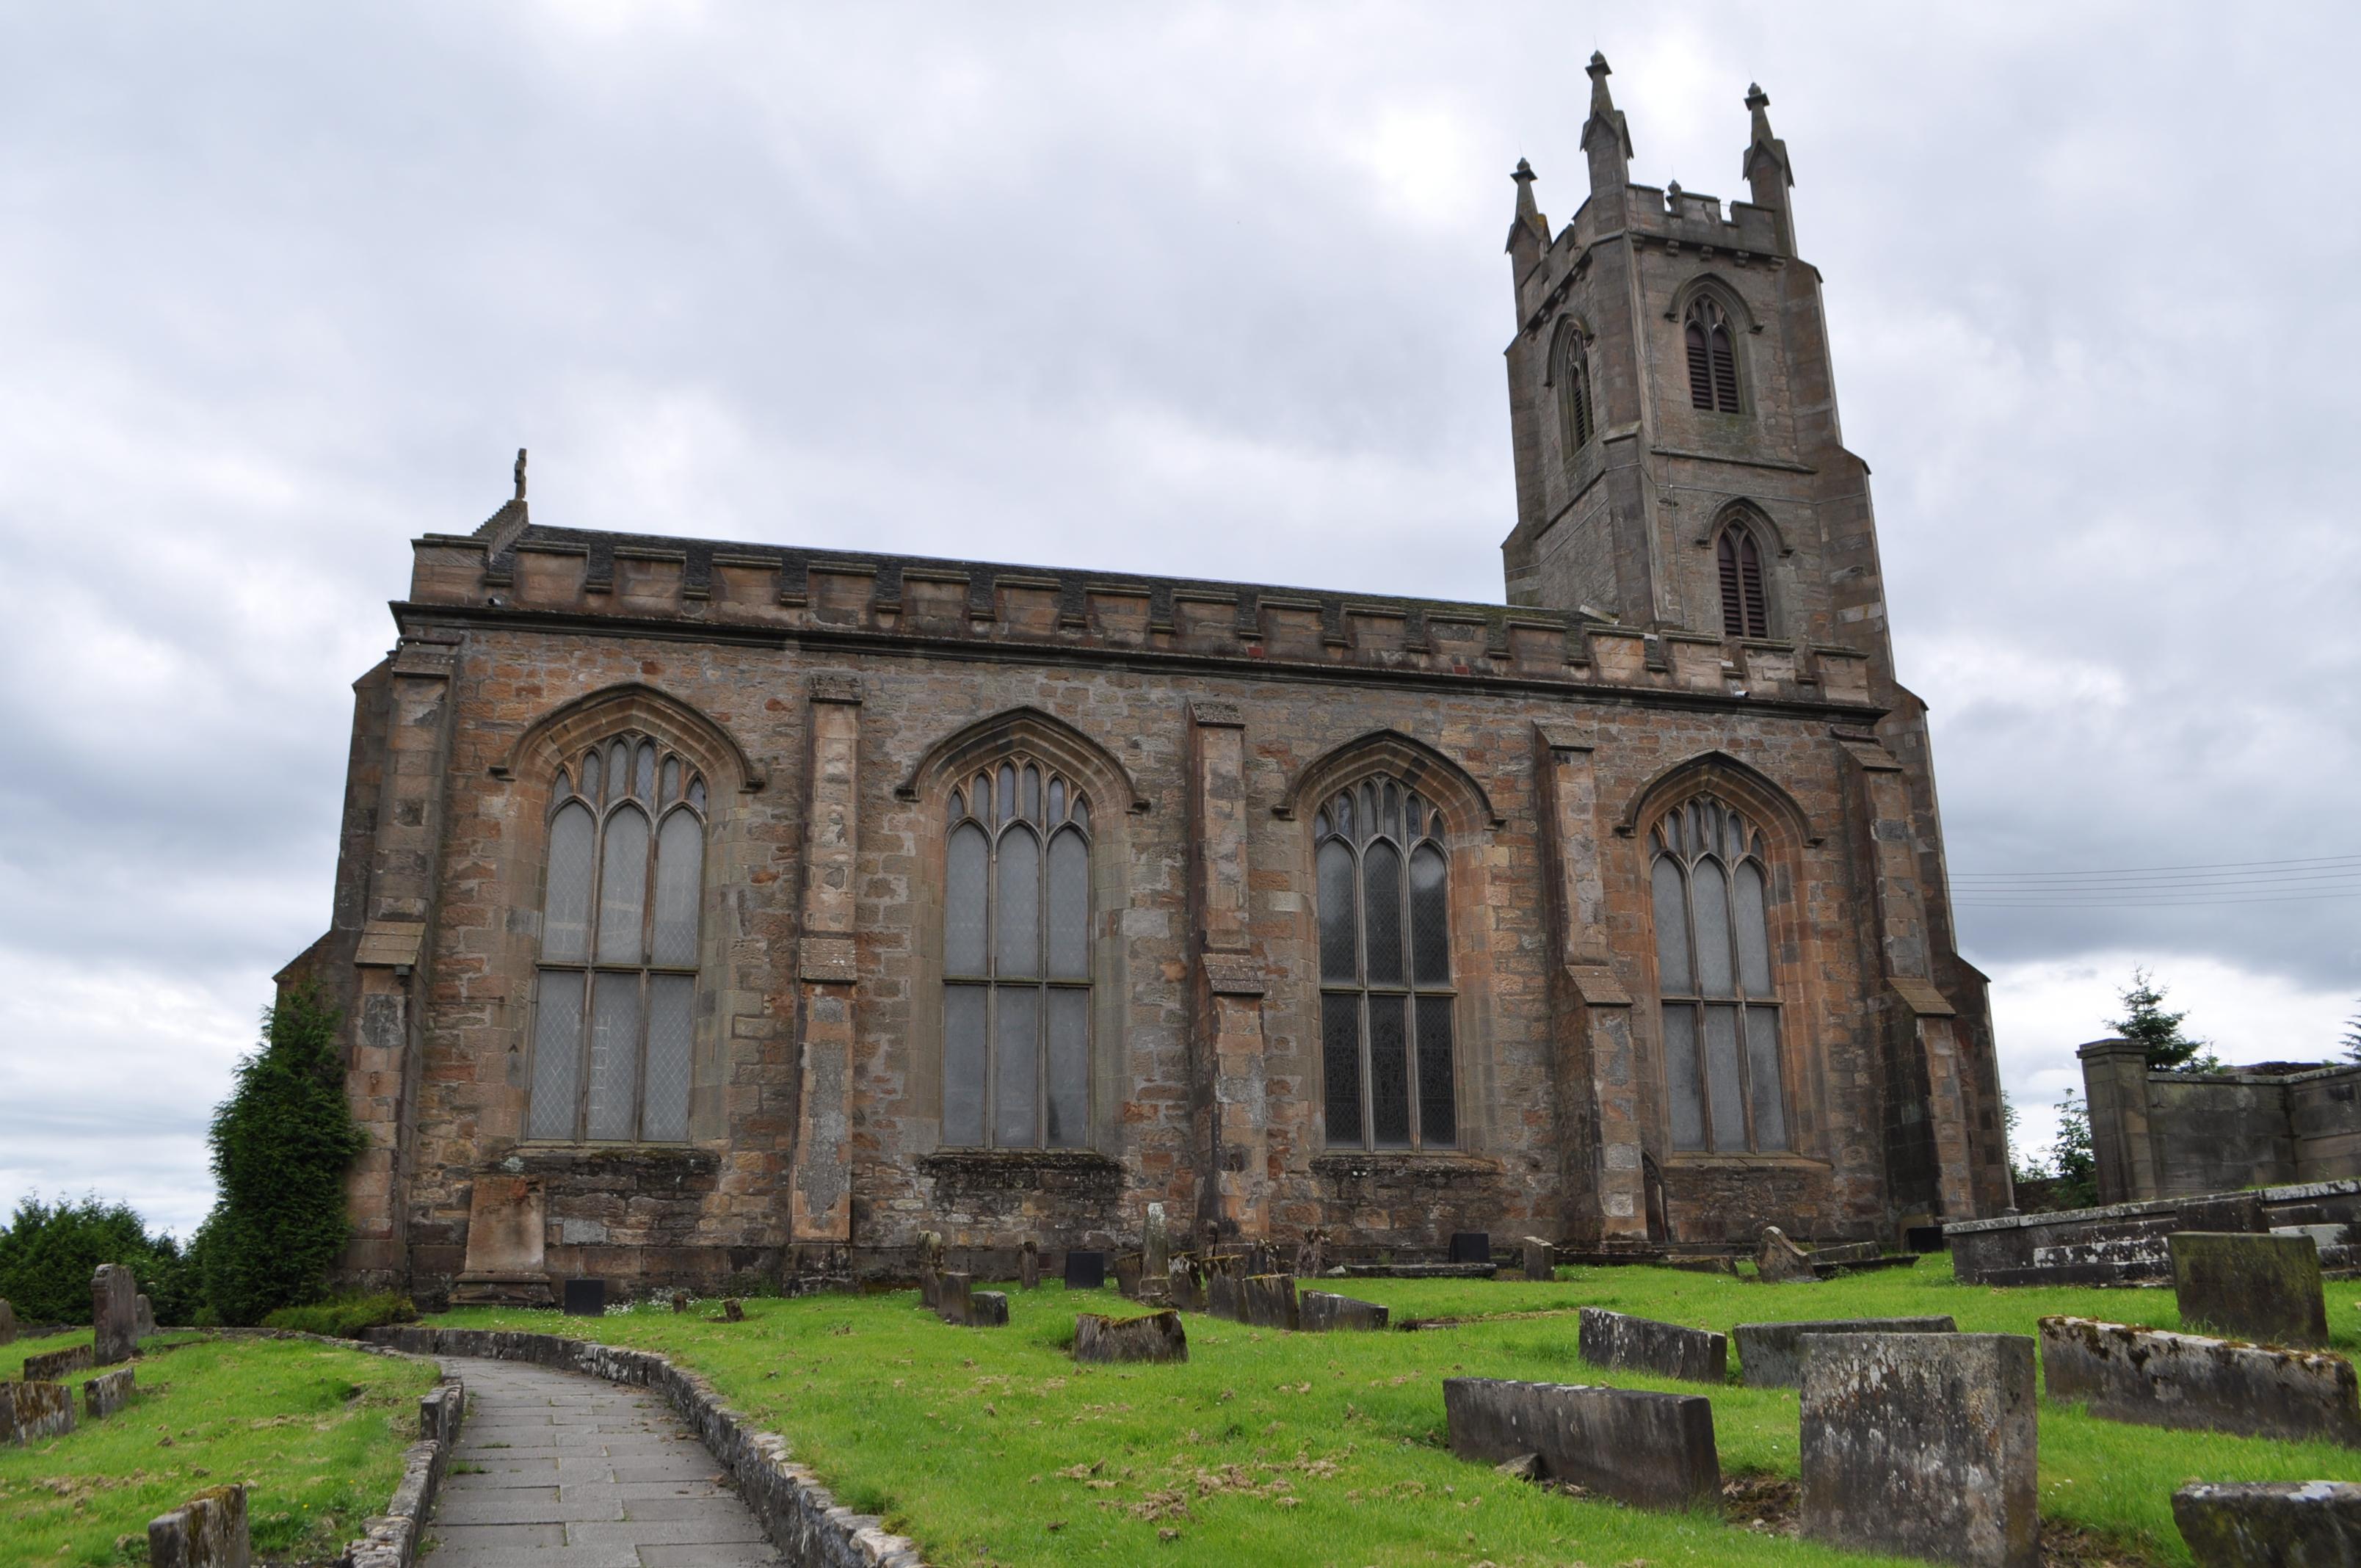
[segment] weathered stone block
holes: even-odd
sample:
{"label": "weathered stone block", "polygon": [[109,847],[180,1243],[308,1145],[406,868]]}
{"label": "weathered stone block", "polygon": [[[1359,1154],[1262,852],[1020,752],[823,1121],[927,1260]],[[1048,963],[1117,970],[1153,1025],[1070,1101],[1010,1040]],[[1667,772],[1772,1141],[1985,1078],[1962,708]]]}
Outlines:
{"label": "weathered stone block", "polygon": [[1583,1360],[1602,1367],[1634,1369],[1686,1380],[1720,1383],[1728,1380],[1728,1341],[1719,1332],[1687,1328],[1587,1306],[1579,1313],[1578,1347]]}
{"label": "weathered stone block", "polygon": [[1816,1281],[1817,1276],[1812,1266],[1809,1254],[1785,1235],[1778,1226],[1765,1227],[1755,1258],[1759,1278],[1769,1283]]}
{"label": "weathered stone block", "polygon": [[1554,1278],[1554,1249],[1548,1242],[1535,1237],[1527,1237],[1523,1244],[1523,1269],[1528,1280],[1548,1281]]}
{"label": "weathered stone block", "polygon": [[725,1298],[722,1302],[723,1321],[739,1322],[744,1321],[745,1314],[741,1299],[734,1298]]}
{"label": "weathered stone block", "polygon": [[1459,1458],[1495,1464],[1535,1455],[1541,1477],[1572,1484],[1642,1507],[1668,1508],[1712,1505],[1718,1498],[1720,1483],[1709,1399],[1697,1396],[1455,1376],[1444,1382],[1450,1446]]}
{"label": "weathered stone block", "polygon": [[2174,1229],[2193,1232],[2229,1234],[2261,1234],[2270,1229],[2259,1194],[2252,1192],[2240,1192],[2182,1200],[2178,1206]]}
{"label": "weathered stone block", "polygon": [[110,1416],[129,1403],[134,1392],[134,1368],[125,1366],[83,1382],[84,1412],[90,1420],[96,1420]]}
{"label": "weathered stone block", "polygon": [[1244,1321],[1251,1326],[1289,1330],[1299,1327],[1300,1310],[1293,1277],[1283,1274],[1267,1274],[1249,1277],[1241,1282],[1240,1302]]}
{"label": "weathered stone block", "polygon": [[2361,1483],[2322,1481],[2245,1484],[2194,1484],[2182,1486],[2172,1496],[2175,1522],[2199,1568],[2342,1568],[2361,1560]]}
{"label": "weathered stone block", "polygon": [[1021,1288],[1027,1290],[1038,1288],[1039,1282],[1039,1250],[1038,1241],[1028,1238],[1021,1244],[1019,1255],[1019,1282]]}
{"label": "weathered stone block", "polygon": [[1084,1363],[1148,1362],[1185,1362],[1188,1358],[1185,1331],[1179,1314],[1170,1310],[1119,1321],[1097,1314],[1078,1315],[1072,1358]]}
{"label": "weathered stone block", "polygon": [[1191,1261],[1182,1258],[1174,1258],[1168,1266],[1167,1301],[1177,1310],[1204,1311],[1207,1306],[1207,1281],[1203,1271]]}
{"label": "weathered stone block", "polygon": [[203,1491],[180,1508],[153,1519],[148,1527],[148,1568],[250,1568],[251,1555],[246,1487],[235,1485]]}
{"label": "weathered stone block", "polygon": [[465,1386],[456,1376],[446,1376],[420,1399],[420,1436],[423,1441],[449,1445],[456,1441],[464,1420],[465,1409]]}
{"label": "weathered stone block", "polygon": [[1215,1273],[1209,1277],[1207,1283],[1206,1310],[1212,1316],[1235,1321],[1243,1321],[1242,1295],[1242,1283],[1239,1277],[1227,1273]]}
{"label": "weathered stone block", "polygon": [[93,1361],[97,1365],[110,1365],[127,1360],[136,1351],[137,1286],[131,1271],[123,1266],[108,1264],[97,1266],[91,1283],[93,1321]]}
{"label": "weathered stone block", "polygon": [[2328,1344],[2324,1296],[2317,1249],[2310,1237],[2244,1234],[2176,1232],[2169,1238],[2176,1296],[2183,1327],[2264,1343],[2320,1347]]}
{"label": "weathered stone block", "polygon": [[676,1314],[686,1313],[690,1308],[691,1299],[686,1291],[676,1290],[673,1292],[670,1300],[672,1310]]}
{"label": "weathered stone block", "polygon": [[1301,1292],[1297,1299],[1300,1329],[1308,1332],[1385,1330],[1389,1326],[1389,1310],[1388,1307],[1329,1292],[1308,1290]]}
{"label": "weathered stone block", "polygon": [[44,1381],[0,1382],[0,1442],[20,1444],[38,1439],[71,1432],[74,1428],[74,1409],[70,1389],[65,1384]]}
{"label": "weathered stone block", "polygon": [[2051,1399],[2085,1402],[2093,1416],[2125,1422],[2361,1446],[2361,1398],[2354,1368],[2344,1357],[2328,1354],[2284,1350],[2059,1315],[2040,1320],[2040,1348],[2047,1391]]}
{"label": "weathered stone block", "polygon": [[1007,1296],[1002,1291],[972,1291],[969,1299],[968,1326],[983,1327],[1000,1327],[1008,1325],[1010,1309]]}
{"label": "weathered stone block", "polygon": [[2032,1338],[2001,1334],[1930,1333],[1808,1335],[1801,1398],[1802,1535],[1854,1549],[1922,1557],[1986,1568],[2037,1568],[2037,1390]]}
{"label": "weathered stone block", "polygon": [[1126,1299],[1135,1300],[1139,1299],[1143,1266],[1141,1255],[1137,1253],[1125,1253],[1116,1256],[1114,1262],[1116,1284],[1119,1293]]}
{"label": "weathered stone block", "polygon": [[74,1345],[62,1350],[27,1357],[23,1361],[22,1375],[26,1381],[57,1381],[74,1372],[93,1369],[93,1364],[92,1346],[86,1343]]}
{"label": "weathered stone block", "polygon": [[152,1336],[158,1332],[150,1299],[144,1292],[135,1298],[134,1334],[136,1340]]}
{"label": "weathered stone block", "polygon": [[1830,1320],[1770,1323],[1741,1323],[1734,1328],[1741,1382],[1749,1387],[1800,1387],[1806,1352],[1806,1340],[1811,1335],[1834,1332],[1859,1333],[1929,1333],[1956,1332],[1955,1319],[1946,1316],[1881,1319]]}
{"label": "weathered stone block", "polygon": [[961,1272],[948,1272],[939,1276],[937,1313],[947,1323],[963,1326],[1005,1326],[1009,1319],[1005,1294],[973,1290],[972,1275]]}

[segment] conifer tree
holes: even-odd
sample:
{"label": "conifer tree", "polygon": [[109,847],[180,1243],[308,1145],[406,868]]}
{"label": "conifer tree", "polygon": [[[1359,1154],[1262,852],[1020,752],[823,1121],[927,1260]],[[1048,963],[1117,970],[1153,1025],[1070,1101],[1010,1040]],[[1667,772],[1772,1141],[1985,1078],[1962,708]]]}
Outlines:
{"label": "conifer tree", "polygon": [[239,1063],[232,1093],[216,1110],[208,1134],[219,1197],[194,1246],[207,1303],[226,1323],[250,1325],[278,1308],[316,1301],[326,1293],[326,1274],[350,1234],[344,1179],[366,1141],[345,1098],[335,1038],[338,1014],[313,988],[292,988],[265,1015],[265,1037],[257,1049]]}
{"label": "conifer tree", "polygon": [[2130,985],[2118,992],[2126,1014],[2107,1024],[2120,1037],[2138,1043],[2145,1050],[2147,1066],[2153,1069],[2208,1070],[2217,1065],[2204,1040],[2187,1035],[2181,1026],[2187,1012],[2165,1012],[2163,1005],[2165,994],[2145,967],[2136,967]]}

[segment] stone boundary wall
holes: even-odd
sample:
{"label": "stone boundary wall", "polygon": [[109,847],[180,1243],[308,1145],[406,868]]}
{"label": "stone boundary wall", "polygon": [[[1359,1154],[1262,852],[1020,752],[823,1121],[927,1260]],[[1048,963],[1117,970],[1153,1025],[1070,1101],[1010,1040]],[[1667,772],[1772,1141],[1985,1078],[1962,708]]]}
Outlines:
{"label": "stone boundary wall", "polygon": [[2105,1420],[2186,1430],[2208,1430],[2295,1442],[2323,1441],[2361,1448],[2361,1398],[2353,1365],[2338,1354],[2276,1349],[2193,1334],[2158,1331],[2075,1317],[2043,1317],[2038,1336],[2047,1392],[2052,1399],[2084,1402],[2092,1415]]}
{"label": "stone boundary wall", "polygon": [[369,1343],[413,1354],[515,1360],[652,1389],[666,1399],[729,1473],[771,1541],[796,1568],[928,1568],[914,1541],[885,1532],[879,1519],[841,1507],[808,1469],[792,1461],[785,1439],[759,1430],[724,1403],[709,1381],[658,1354],[522,1332],[419,1327],[370,1329]]}
{"label": "stone boundary wall", "polygon": [[[1959,1282],[1985,1284],[1987,1274],[2034,1267],[2035,1249],[2088,1245],[2146,1236],[2160,1239],[2180,1227],[2182,1209],[2194,1205],[2201,1195],[2112,1204],[2085,1209],[1953,1223],[1943,1227]],[[2361,1220],[2361,1179],[2349,1179],[2267,1188],[2240,1197],[2258,1201],[2266,1226],[2345,1223]]]}
{"label": "stone boundary wall", "polygon": [[2112,1203],[2235,1190],[2267,1183],[2314,1181],[2361,1175],[2361,1064],[2334,1064],[2288,1071],[2182,1072],[2150,1069],[2137,1043],[2110,1038],[2080,1047],[2100,1197]]}
{"label": "stone boundary wall", "polygon": [[466,1399],[462,1379],[444,1371],[435,1387],[421,1398],[421,1440],[405,1450],[403,1472],[385,1515],[368,1520],[366,1536],[348,1543],[338,1568],[412,1568],[464,1418]]}

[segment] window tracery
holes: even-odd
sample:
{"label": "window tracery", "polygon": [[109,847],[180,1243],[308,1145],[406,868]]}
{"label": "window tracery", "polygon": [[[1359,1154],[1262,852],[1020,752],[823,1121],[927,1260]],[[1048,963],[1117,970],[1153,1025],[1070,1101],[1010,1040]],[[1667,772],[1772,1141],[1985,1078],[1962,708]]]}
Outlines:
{"label": "window tracery", "polygon": [[1449,1147],[1457,1142],[1448,866],[1441,810],[1394,778],[1378,775],[1334,795],[1314,817],[1326,1140],[1330,1146]]}
{"label": "window tracery", "polygon": [[943,966],[943,1142],[961,1147],[1080,1147],[1088,1142],[1091,952],[1090,805],[1082,790],[1058,770],[1019,754],[968,777],[950,793],[947,815]]}
{"label": "window tracery", "polygon": [[1768,921],[1768,872],[1763,833],[1743,814],[1713,796],[1702,795],[1669,811],[1650,832],[1651,871],[1665,1080],[1674,1148],[1680,1151],[1771,1152],[1788,1148],[1781,1047],[1781,1009],[1773,973]]}
{"label": "window tracery", "polygon": [[687,1138],[707,817],[707,785],[696,766],[647,734],[626,730],[588,748],[555,774],[549,815],[527,1136],[548,1140],[678,1142]]}

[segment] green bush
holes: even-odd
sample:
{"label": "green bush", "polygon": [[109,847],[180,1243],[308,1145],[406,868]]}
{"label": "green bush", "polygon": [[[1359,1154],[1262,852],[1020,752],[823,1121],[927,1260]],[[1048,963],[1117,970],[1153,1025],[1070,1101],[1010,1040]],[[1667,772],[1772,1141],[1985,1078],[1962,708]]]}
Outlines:
{"label": "green bush", "polygon": [[191,1249],[199,1255],[204,1300],[227,1323],[251,1325],[278,1309],[320,1301],[325,1297],[328,1272],[350,1235],[344,1179],[366,1141],[346,1102],[335,1036],[339,1015],[314,988],[291,988],[265,1016],[265,1039],[237,1067],[233,1092],[215,1112],[209,1135],[219,1198]]}
{"label": "green bush", "polygon": [[104,1203],[93,1196],[46,1205],[36,1195],[21,1201],[9,1225],[0,1232],[0,1298],[9,1301],[20,1321],[87,1323],[92,1314],[91,1279],[98,1266],[112,1263],[129,1266],[160,1324],[187,1323],[195,1313],[192,1282],[181,1249],[169,1234],[149,1235],[138,1215],[125,1202]]}
{"label": "green bush", "polygon": [[368,1328],[415,1321],[418,1314],[410,1298],[390,1292],[340,1297],[324,1302],[282,1308],[267,1314],[261,1326],[334,1337],[357,1339]]}

